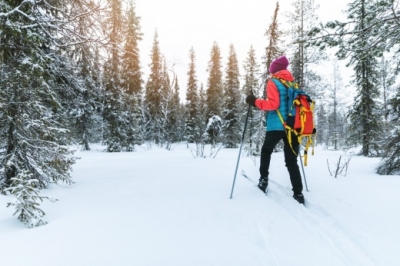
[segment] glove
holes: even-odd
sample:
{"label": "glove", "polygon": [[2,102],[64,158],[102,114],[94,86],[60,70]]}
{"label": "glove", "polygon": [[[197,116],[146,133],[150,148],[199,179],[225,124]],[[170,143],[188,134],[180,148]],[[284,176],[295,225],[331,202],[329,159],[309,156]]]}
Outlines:
{"label": "glove", "polygon": [[257,98],[253,95],[251,94],[252,95],[248,95],[246,98],[246,103],[247,103],[255,107],[256,107],[255,102]]}

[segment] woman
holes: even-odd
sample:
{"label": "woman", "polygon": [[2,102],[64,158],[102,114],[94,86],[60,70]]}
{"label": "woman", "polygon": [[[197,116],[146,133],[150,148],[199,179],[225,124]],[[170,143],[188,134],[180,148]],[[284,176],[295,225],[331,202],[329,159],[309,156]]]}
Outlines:
{"label": "woman", "polygon": [[299,151],[299,144],[296,136],[292,135],[292,148],[290,147],[285,130],[276,110],[280,110],[279,111],[285,121],[288,115],[288,108],[286,100],[287,96],[287,88],[278,80],[295,81],[291,72],[287,70],[289,62],[285,56],[281,56],[273,61],[270,66],[269,71],[272,76],[268,81],[266,87],[266,93],[267,99],[256,98],[253,94],[246,97],[246,102],[262,110],[269,111],[266,122],[266,134],[263,146],[262,145],[260,164],[260,176],[258,188],[265,192],[268,186],[269,170],[272,151],[281,139],[284,143],[284,151],[285,163],[289,173],[293,192],[293,196],[298,202],[303,204],[305,200],[302,193],[303,187],[299,167],[297,163],[297,155]]}

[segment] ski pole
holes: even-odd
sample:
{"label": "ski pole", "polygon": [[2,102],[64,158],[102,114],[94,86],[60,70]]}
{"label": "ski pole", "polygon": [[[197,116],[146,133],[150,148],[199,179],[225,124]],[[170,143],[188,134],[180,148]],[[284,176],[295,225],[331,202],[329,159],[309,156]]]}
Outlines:
{"label": "ski pole", "polygon": [[231,200],[232,198],[233,192],[235,184],[237,173],[239,163],[241,154],[241,152],[244,140],[246,130],[247,126],[248,119],[251,107],[250,103],[249,105],[245,121],[244,129],[243,132],[240,146],[239,151],[236,167],[235,171],[234,178],[231,191],[230,198]]}
{"label": "ski pole", "polygon": [[299,156],[301,164],[303,175],[304,180],[307,192],[309,191],[308,188],[306,178],[304,169],[302,159],[302,157],[299,151],[298,155],[299,153]]}

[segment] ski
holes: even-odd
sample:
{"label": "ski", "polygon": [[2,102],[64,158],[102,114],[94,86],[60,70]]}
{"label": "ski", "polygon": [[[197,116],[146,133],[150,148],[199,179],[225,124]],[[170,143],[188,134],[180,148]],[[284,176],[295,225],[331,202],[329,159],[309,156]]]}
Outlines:
{"label": "ski", "polygon": [[[257,186],[258,184],[259,183],[247,175],[243,169],[241,171],[241,175],[245,178],[250,182],[256,186],[258,190],[260,190]],[[297,200],[293,198],[297,202],[305,207],[306,207],[305,202],[303,203],[298,202]],[[269,187],[267,187],[265,194],[267,195]],[[276,182],[275,183],[276,185]]]}
{"label": "ski", "polygon": [[[258,187],[258,182],[248,176],[242,168],[241,173],[241,175],[246,178],[246,179],[257,187],[257,189],[261,191]],[[267,195],[268,191],[268,186],[265,192],[262,192]]]}

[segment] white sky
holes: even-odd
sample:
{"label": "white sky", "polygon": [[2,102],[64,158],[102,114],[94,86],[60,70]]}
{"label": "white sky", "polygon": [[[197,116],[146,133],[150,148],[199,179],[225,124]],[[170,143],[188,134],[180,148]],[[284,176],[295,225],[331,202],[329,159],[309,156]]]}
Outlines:
{"label": "white sky", "polygon": [[[178,76],[181,93],[181,100],[184,100],[189,60],[189,51],[193,46],[196,56],[196,72],[199,83],[203,83],[205,89],[207,85],[207,67],[213,42],[217,42],[221,50],[223,68],[225,68],[230,44],[234,45],[241,69],[251,45],[255,50],[260,63],[266,44],[265,32],[271,22],[273,13],[275,9],[276,1],[268,0],[236,0],[232,1],[222,0],[134,0],[137,15],[141,17],[140,25],[144,35],[139,47],[141,54],[141,62],[146,82],[148,74],[151,50],[155,33],[157,29],[160,49],[170,67],[174,66],[174,71]],[[316,4],[320,5],[317,14],[320,20],[325,21],[336,19],[341,20],[345,18],[342,11],[346,9],[346,5],[351,0],[341,0],[329,1],[315,0]],[[280,16],[277,20],[281,23],[285,23],[286,18],[282,15],[290,10],[292,1],[280,1]]]}

